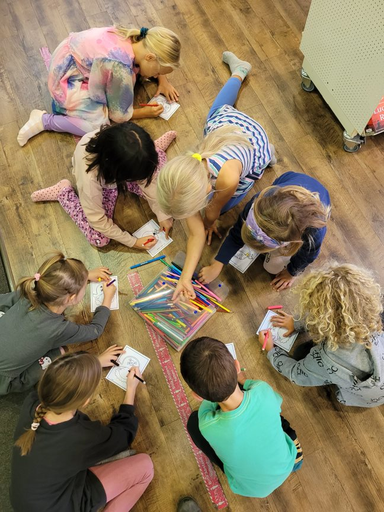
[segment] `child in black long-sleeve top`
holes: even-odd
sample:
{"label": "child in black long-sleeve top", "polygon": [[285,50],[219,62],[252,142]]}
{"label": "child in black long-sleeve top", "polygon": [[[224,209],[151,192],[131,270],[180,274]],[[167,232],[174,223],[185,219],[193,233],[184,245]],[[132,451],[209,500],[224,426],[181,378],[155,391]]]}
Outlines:
{"label": "child in black long-sleeve top", "polygon": [[109,348],[99,357],[84,352],[67,354],[55,360],[45,372],[39,384],[38,393],[32,392],[25,401],[16,430],[12,464],[11,501],[15,512],[95,512],[107,503],[105,510],[109,512],[128,511],[133,507],[153,478],[153,466],[149,455],[141,454],[93,467],[102,461],[127,449],[135,437],[139,423],[134,413],[134,398],[139,380],[133,377],[141,375],[137,367],[132,367],[127,376],[127,389],[124,400],[117,414],[113,416],[109,424],[104,426],[98,421],[91,421],[88,416],[76,409],[88,405],[100,382],[102,366],[109,366],[123,349],[115,346]]}
{"label": "child in black long-sleeve top", "polygon": [[260,253],[266,253],[264,268],[275,276],[271,283],[274,289],[280,291],[292,285],[295,276],[301,272],[318,257],[322,243],[326,233],[326,226],[330,210],[330,200],[329,193],[322,184],[310,176],[290,171],[285,173],[275,180],[272,186],[255,195],[247,204],[226,238],[212,264],[201,269],[199,277],[202,283],[209,283],[219,275],[224,265],[229,263],[230,259],[246,244]]}
{"label": "child in black long-sleeve top", "polygon": [[[0,395],[28,390],[38,381],[51,361],[63,353],[61,346],[94,340],[101,335],[110,316],[110,305],[117,288],[112,284],[106,288],[106,282],[110,280],[108,268],[102,267],[88,271],[82,262],[73,258],[65,258],[63,254],[57,253],[41,265],[35,276],[22,278],[19,282],[17,291],[0,296]],[[86,325],[79,325],[65,319],[64,312],[67,307],[78,303],[83,299],[88,281],[103,281],[104,297],[102,305],[96,308],[92,321]]]}

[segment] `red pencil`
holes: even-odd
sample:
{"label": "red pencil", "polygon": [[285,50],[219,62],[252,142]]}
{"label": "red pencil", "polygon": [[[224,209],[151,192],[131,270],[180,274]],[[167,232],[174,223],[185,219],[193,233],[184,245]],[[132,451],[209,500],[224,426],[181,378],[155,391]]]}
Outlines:
{"label": "red pencil", "polygon": [[284,307],[281,305],[275,305],[274,306],[270,306],[266,309],[270,310],[281,309]]}
{"label": "red pencil", "polygon": [[150,238],[152,239],[149,239],[143,244],[144,246],[151,242],[152,242],[156,239],[154,238]]}
{"label": "red pencil", "polygon": [[139,106],[143,107],[147,106],[151,107],[155,107],[160,106],[159,104],[155,103],[140,103]]}

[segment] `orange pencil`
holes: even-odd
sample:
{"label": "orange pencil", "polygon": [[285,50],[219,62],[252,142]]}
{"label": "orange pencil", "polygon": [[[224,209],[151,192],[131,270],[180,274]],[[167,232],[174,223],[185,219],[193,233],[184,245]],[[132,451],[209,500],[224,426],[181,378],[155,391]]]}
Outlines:
{"label": "orange pencil", "polygon": [[155,107],[160,106],[159,104],[155,103],[140,103],[139,106],[143,107],[147,106],[151,107]]}

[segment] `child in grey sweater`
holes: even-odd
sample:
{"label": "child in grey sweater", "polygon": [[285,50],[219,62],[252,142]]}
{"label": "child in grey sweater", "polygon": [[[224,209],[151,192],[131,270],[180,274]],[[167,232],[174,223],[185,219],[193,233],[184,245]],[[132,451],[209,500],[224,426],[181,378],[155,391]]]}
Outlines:
{"label": "child in grey sweater", "polygon": [[[32,387],[40,378],[42,373],[52,361],[64,352],[63,345],[94,340],[102,334],[110,314],[110,305],[117,288],[112,284],[106,287],[110,272],[107,268],[102,267],[88,271],[82,262],[76,259],[66,258],[60,253],[56,253],[53,257],[44,262],[34,276],[21,279],[15,292],[0,295],[0,396],[13,392],[22,392]],[[95,311],[92,321],[87,325],[79,325],[66,320],[63,313],[68,306],[77,304],[83,299],[88,281],[100,281],[104,281],[104,301]]]}
{"label": "child in grey sweater", "polygon": [[[273,340],[267,343],[268,358],[275,369],[294,383],[301,386],[320,386],[333,384],[337,386],[336,396],[339,402],[345,405],[364,407],[373,407],[384,404],[384,337],[380,315],[383,310],[380,287],[366,270],[348,264],[340,265],[332,264],[321,270],[315,270],[303,277],[297,289],[299,296],[299,320],[295,321],[293,317],[282,311],[272,318],[273,325],[287,329],[286,336],[300,330],[307,330],[313,341],[300,345],[291,358],[284,350],[273,346]],[[260,331],[259,340],[263,345],[265,331]]]}

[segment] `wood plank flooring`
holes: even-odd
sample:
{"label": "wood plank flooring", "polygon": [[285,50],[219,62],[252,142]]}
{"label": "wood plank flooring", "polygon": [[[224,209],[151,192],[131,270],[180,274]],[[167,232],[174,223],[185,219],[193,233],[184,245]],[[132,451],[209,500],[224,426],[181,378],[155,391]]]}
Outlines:
{"label": "wood plank flooring", "polygon": [[[127,304],[132,296],[126,277],[129,266],[147,257],[113,242],[103,250],[92,248],[57,203],[33,204],[29,196],[35,189],[52,184],[65,177],[71,179],[71,158],[75,145],[74,137],[65,134],[43,133],[34,138],[23,149],[18,146],[16,136],[32,108],[50,109],[50,99],[46,86],[47,73],[38,49],[46,45],[52,51],[69,32],[116,23],[139,27],[160,24],[175,30],[180,36],[183,45],[182,66],[169,78],[179,91],[181,107],[169,122],[158,119],[139,122],[155,138],[170,129],[177,130],[179,136],[168,152],[168,159],[191,148],[201,139],[203,125],[210,104],[230,73],[221,60],[221,53],[228,48],[253,64],[253,70],[243,86],[237,106],[262,124],[276,147],[278,162],[254,187],[254,193],[271,184],[276,177],[289,169],[307,173],[322,181],[331,192],[333,208],[329,229],[321,255],[315,265],[334,259],[366,266],[374,271],[379,282],[384,285],[383,231],[384,209],[384,136],[369,139],[358,154],[347,154],[342,149],[342,129],[320,96],[303,92],[300,87],[300,68],[302,60],[299,44],[310,3],[306,0],[3,0],[0,5],[0,97],[1,105],[0,132],[0,216],[1,238],[13,280],[34,273],[49,251],[55,249],[83,260],[89,268],[107,264],[120,278],[120,311],[113,312],[103,337],[84,347],[98,353],[111,343],[130,344],[152,358],[146,373],[147,386],[140,388],[137,399],[137,412],[141,425],[133,448],[150,453],[155,465],[155,479],[133,510],[137,512],[173,512],[179,498],[186,494],[195,496],[204,512],[214,511],[144,325]],[[289,307],[291,300],[288,292],[278,295],[269,288],[270,279],[257,260],[243,276],[230,266],[221,274],[231,291],[226,303],[234,314],[218,314],[200,331],[228,342],[235,341],[238,358],[247,368],[247,376],[267,380],[283,397],[283,412],[297,431],[303,447],[305,460],[303,468],[266,499],[250,499],[234,495],[230,490],[223,475],[219,474],[232,512],[370,512],[383,510],[384,453],[383,408],[367,410],[340,406],[327,388],[299,388],[288,382],[272,369],[260,352],[255,335],[266,306],[277,301]],[[115,219],[131,232],[153,216],[146,203],[131,195],[118,200]],[[90,416],[106,421],[122,398],[122,391],[103,380],[98,394],[88,409]],[[173,231],[174,243],[164,251],[171,259],[179,250],[185,250],[187,237],[184,222],[176,222]],[[160,271],[160,264],[140,268],[141,278],[145,284]],[[223,233],[234,223],[240,207],[222,217],[220,225]],[[205,249],[201,262],[208,264],[221,244],[216,237],[211,247]],[[71,314],[75,318],[89,318],[88,295],[81,306]],[[155,92],[155,83],[138,92],[146,100]],[[172,350],[172,358],[178,368],[179,355]],[[199,406],[187,391],[192,407]]]}

